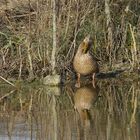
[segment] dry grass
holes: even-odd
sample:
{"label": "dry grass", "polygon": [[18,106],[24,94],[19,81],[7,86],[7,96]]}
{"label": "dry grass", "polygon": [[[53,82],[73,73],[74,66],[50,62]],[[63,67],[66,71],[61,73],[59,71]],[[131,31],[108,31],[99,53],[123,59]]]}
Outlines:
{"label": "dry grass", "polygon": [[[139,40],[140,36],[139,23],[139,12],[140,12],[138,7],[139,3],[138,0],[129,2],[130,1],[120,2],[119,0],[115,1],[108,1],[109,7],[105,10],[105,3],[101,1],[92,0],[84,1],[66,1],[60,0],[56,2],[56,44],[55,61],[56,59],[55,67],[58,73],[65,67],[69,69],[68,65],[70,65],[76,50],[81,40],[88,34],[92,34],[94,41],[94,47],[93,49],[97,56],[102,62],[100,63],[107,65],[109,69],[114,69],[118,64],[120,68],[129,66],[133,69],[139,70],[139,58],[140,60],[139,47],[140,43]],[[1,21],[0,30],[1,30],[0,35],[0,71],[3,77],[8,78],[6,77],[24,78],[37,76],[41,77],[51,73],[51,69],[52,63],[51,58],[53,42],[53,21],[52,0],[45,1],[33,0],[20,1],[14,0],[8,0],[6,5],[2,0],[0,6],[0,23]],[[104,68],[104,65],[101,66]]]}

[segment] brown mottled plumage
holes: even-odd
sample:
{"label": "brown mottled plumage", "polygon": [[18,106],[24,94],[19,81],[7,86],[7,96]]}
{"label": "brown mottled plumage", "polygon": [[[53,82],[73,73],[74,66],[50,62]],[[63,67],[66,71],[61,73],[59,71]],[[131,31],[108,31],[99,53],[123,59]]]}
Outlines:
{"label": "brown mottled plumage", "polygon": [[93,86],[95,86],[95,73],[98,73],[99,72],[99,68],[98,64],[96,60],[97,60],[92,54],[91,56],[89,49],[90,51],[90,49],[93,45],[93,44],[92,40],[90,36],[87,36],[80,45],[78,49],[74,58],[73,63],[74,68],[77,73],[78,78],[77,81],[76,85],[74,86],[79,87],[80,87],[80,75],[84,75],[93,74],[92,79],[93,77]]}
{"label": "brown mottled plumage", "polygon": [[92,85],[86,85],[86,86],[78,88],[75,93],[74,96],[74,107],[78,112],[80,116],[82,124],[85,126],[85,125],[89,125],[90,122],[89,117],[88,111],[89,111],[93,104],[96,100],[97,99],[99,90],[97,86],[97,88],[92,87]]}

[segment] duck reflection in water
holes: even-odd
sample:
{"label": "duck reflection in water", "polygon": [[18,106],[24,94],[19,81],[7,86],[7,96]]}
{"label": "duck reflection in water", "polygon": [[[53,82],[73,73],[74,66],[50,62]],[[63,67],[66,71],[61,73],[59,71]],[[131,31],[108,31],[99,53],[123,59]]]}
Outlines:
{"label": "duck reflection in water", "polygon": [[76,90],[74,97],[74,107],[77,111],[79,113],[81,124],[82,126],[88,128],[86,127],[90,127],[91,118],[90,115],[90,111],[88,110],[90,110],[92,106],[95,102],[97,100],[99,89],[96,85],[96,87],[91,86],[93,85],[91,84],[84,86]]}

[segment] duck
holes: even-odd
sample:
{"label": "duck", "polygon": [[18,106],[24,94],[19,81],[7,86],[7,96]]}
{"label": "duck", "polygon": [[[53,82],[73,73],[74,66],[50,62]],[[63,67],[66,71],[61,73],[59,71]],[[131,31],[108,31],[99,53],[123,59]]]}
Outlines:
{"label": "duck", "polygon": [[96,101],[98,97],[99,89],[97,86],[97,84],[95,88],[90,84],[83,86],[79,88],[77,88],[76,92],[75,90],[74,99],[74,109],[77,110],[78,114],[79,112],[81,122],[83,126],[89,126],[90,124],[90,113],[89,111],[93,105]]}
{"label": "duck", "polygon": [[79,88],[80,86],[80,79],[81,75],[85,75],[84,76],[88,75],[92,75],[92,83],[95,88],[95,74],[98,73],[99,73],[99,66],[97,61],[99,60],[92,54],[91,55],[91,50],[93,46],[93,42],[91,36],[89,35],[85,37],[79,46],[77,51],[74,57],[73,62],[73,67],[77,75],[77,80],[75,86],[75,87]]}

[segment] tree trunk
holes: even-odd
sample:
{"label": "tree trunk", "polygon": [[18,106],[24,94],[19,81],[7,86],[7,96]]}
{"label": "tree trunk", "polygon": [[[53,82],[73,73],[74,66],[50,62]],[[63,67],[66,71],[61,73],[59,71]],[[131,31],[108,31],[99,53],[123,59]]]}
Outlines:
{"label": "tree trunk", "polygon": [[105,0],[105,8],[106,20],[107,34],[107,51],[106,49],[108,56],[109,54],[109,60],[111,64],[112,60],[112,59],[110,58],[112,58],[111,51],[111,50],[113,46],[113,35],[112,28],[111,19],[110,8],[109,4],[110,0]]}
{"label": "tree trunk", "polygon": [[55,74],[55,68],[56,62],[55,58],[56,50],[56,0],[52,0],[53,10],[53,22],[52,20],[53,24],[53,46],[51,58],[52,74]]}

